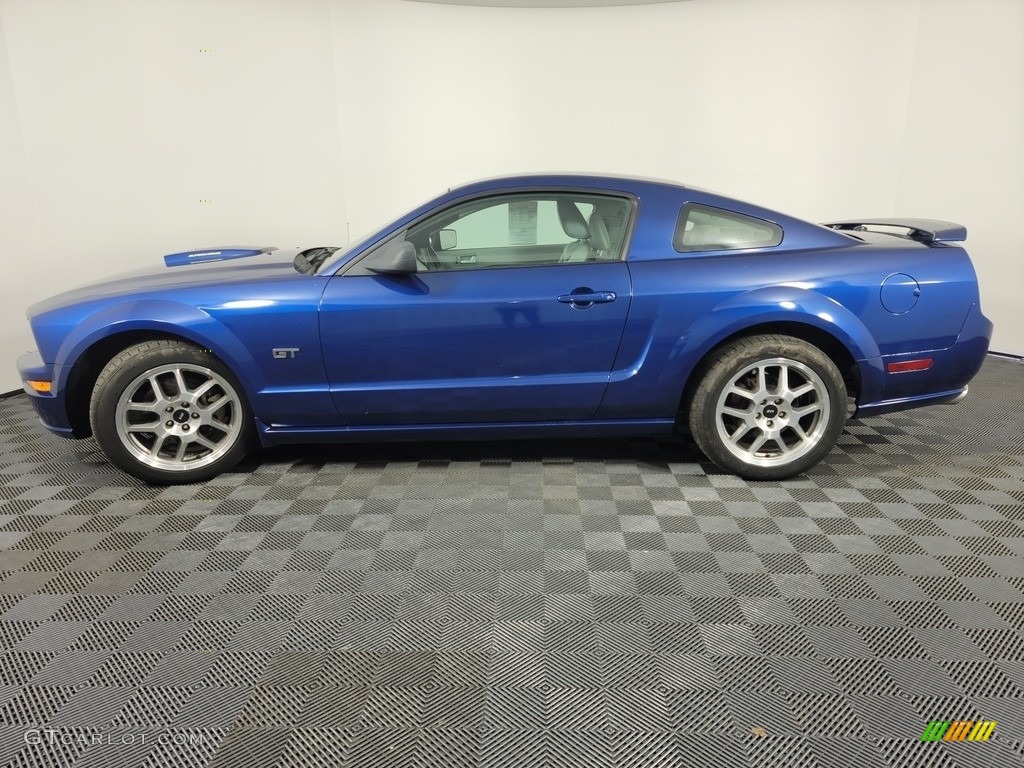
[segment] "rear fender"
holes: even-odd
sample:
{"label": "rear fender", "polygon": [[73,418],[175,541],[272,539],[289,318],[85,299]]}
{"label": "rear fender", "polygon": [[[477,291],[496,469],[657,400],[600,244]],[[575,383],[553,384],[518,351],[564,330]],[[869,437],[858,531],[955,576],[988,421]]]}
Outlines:
{"label": "rear fender", "polygon": [[729,339],[758,332],[758,328],[801,336],[800,327],[827,334],[846,349],[857,368],[858,383],[870,367],[869,359],[878,357],[878,347],[868,330],[856,316],[832,299],[809,290],[790,286],[771,286],[730,297],[703,316],[679,338],[673,356],[682,362],[682,370],[678,372],[676,381],[687,382],[683,394],[684,402],[688,397],[687,393],[698,383],[693,377],[700,365],[714,349]]}
{"label": "rear fender", "polygon": [[726,339],[740,334],[745,330],[756,326],[780,323],[798,324],[815,328],[830,335],[845,347],[855,361],[862,361],[880,355],[877,345],[865,326],[855,315],[833,299],[809,290],[793,286],[770,286],[735,295],[717,305],[711,312],[704,314],[677,342],[678,354],[697,362],[709,351]]}
{"label": "rear fender", "polygon": [[859,319],[832,299],[804,288],[779,285],[761,288],[728,297],[699,315],[680,335],[679,328],[690,318],[665,315],[657,317],[650,328],[644,330],[646,341],[638,355],[612,372],[609,387],[599,415],[604,418],[618,418],[637,413],[639,403],[647,407],[642,416],[662,418],[676,413],[689,388],[696,385],[695,372],[713,350],[729,339],[760,332],[789,333],[799,336],[801,328],[828,336],[844,348],[857,367],[859,379],[867,360],[878,356],[878,347]]}

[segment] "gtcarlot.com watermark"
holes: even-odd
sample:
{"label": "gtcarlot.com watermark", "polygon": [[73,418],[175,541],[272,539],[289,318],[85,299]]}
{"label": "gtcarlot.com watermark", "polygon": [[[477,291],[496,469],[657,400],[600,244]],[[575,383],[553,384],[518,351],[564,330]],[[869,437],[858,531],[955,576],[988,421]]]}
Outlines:
{"label": "gtcarlot.com watermark", "polygon": [[159,733],[135,732],[72,732],[46,728],[42,729],[29,729],[23,734],[24,743],[30,745],[70,745],[75,744],[84,746],[99,745],[107,745],[124,746],[150,744],[173,745],[200,745],[206,742],[207,736],[201,733],[187,732],[163,732]]}

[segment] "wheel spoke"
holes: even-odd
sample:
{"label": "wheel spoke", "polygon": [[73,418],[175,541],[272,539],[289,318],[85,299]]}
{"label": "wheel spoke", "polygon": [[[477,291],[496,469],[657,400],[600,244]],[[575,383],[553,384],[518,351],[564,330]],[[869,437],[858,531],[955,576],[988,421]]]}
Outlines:
{"label": "wheel spoke", "polygon": [[756,395],[751,391],[742,389],[732,384],[727,391],[728,394],[737,396],[752,403],[754,402]]}
{"label": "wheel spoke", "polygon": [[[231,407],[233,417],[235,410],[234,408],[235,402],[234,398],[224,397],[219,400],[206,410],[206,414],[210,419],[205,421],[206,425],[214,427],[226,431],[231,428],[231,424],[225,424],[212,418],[226,408]],[[229,421],[234,421],[234,418]]]}
{"label": "wheel spoke", "polygon": [[214,421],[204,425],[204,426],[217,431],[225,436],[229,435],[234,428],[233,425]]}
{"label": "wheel spoke", "polygon": [[149,453],[152,457],[158,457],[162,450],[164,444],[167,439],[167,435],[156,435],[152,445],[150,448]]}
{"label": "wheel spoke", "polygon": [[133,413],[144,414],[150,417],[157,416],[157,422],[162,414],[166,405],[165,401],[159,400],[153,403],[140,403],[132,402],[127,405],[125,409],[126,413]]}
{"label": "wheel spoke", "polygon": [[763,365],[758,367],[758,372],[757,376],[758,384],[758,391],[762,393],[767,392],[768,389],[767,384],[767,380],[766,367]]}
{"label": "wheel spoke", "polygon": [[790,369],[788,365],[784,364],[779,364],[779,373],[776,391],[780,396],[787,392],[789,388],[789,373]]}
{"label": "wheel spoke", "polygon": [[[234,404],[233,400],[227,398],[223,398],[207,410],[207,414],[211,419],[205,423],[211,426],[223,429],[228,425],[221,421],[212,418],[218,415],[226,409],[233,408]],[[229,417],[228,422],[232,421]]]}
{"label": "wheel spoke", "polygon": [[750,454],[756,454],[759,449],[766,443],[768,439],[762,432],[752,443],[748,449],[747,449]]}
{"label": "wheel spoke", "polygon": [[748,424],[744,423],[739,426],[734,432],[729,435],[730,442],[736,443],[749,433],[752,427]]}
{"label": "wheel spoke", "polygon": [[821,404],[816,402],[802,407],[792,407],[790,413],[798,419],[810,414],[821,410]]}
{"label": "wheel spoke", "polygon": [[[212,402],[202,405],[196,404],[200,412],[204,414],[204,418],[209,418],[218,413],[224,408],[235,404],[235,398],[225,393]],[[212,423],[208,421],[204,423]]]}
{"label": "wheel spoke", "polygon": [[173,372],[178,391],[178,398],[180,399],[185,397],[188,393],[188,389],[184,379],[182,370],[179,368],[175,368]]}
{"label": "wheel spoke", "polygon": [[168,400],[168,396],[164,391],[157,375],[152,375],[148,377],[148,381],[153,390],[155,396],[158,403],[163,402]]}
{"label": "wheel spoke", "polygon": [[216,386],[217,382],[213,379],[209,379],[198,387],[190,394],[197,407],[204,408],[209,406],[200,405],[198,401],[213,388]]}
{"label": "wheel spoke", "polygon": [[212,451],[217,449],[217,444],[200,434],[196,433],[193,439],[193,441],[207,448]]}
{"label": "wheel spoke", "polygon": [[751,416],[751,409],[742,410],[728,406],[721,407],[721,413],[741,419],[745,421]]}
{"label": "wheel spoke", "polygon": [[793,390],[790,390],[788,394],[789,399],[794,400],[814,390],[815,388],[814,384],[810,382],[807,382]]}

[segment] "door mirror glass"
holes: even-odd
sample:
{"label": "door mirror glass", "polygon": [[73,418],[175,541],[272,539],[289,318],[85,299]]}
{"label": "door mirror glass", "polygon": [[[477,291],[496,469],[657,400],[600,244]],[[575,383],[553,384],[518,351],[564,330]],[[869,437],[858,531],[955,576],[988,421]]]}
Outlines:
{"label": "door mirror glass", "polygon": [[453,229],[441,229],[431,235],[432,246],[435,251],[445,251],[453,249],[457,247],[457,232]]}

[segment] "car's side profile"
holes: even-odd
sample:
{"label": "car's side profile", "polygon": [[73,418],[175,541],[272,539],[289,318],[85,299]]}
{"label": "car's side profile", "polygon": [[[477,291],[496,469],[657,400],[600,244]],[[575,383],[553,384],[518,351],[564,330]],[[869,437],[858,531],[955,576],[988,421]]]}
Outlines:
{"label": "car's side profile", "polygon": [[548,175],[493,179],[449,190],[348,249],[213,248],[169,255],[164,269],[129,275],[52,298],[28,309],[38,350],[19,358],[19,372],[45,426],[64,437],[95,437],[112,463],[141,478],[159,483],[196,482],[227,470],[255,445],[328,441],[665,434],[681,426],[714,463],[750,479],[779,479],[805,471],[831,450],[848,419],[961,398],[986,355],[992,324],[981,314],[976,276],[963,246],[964,227],[932,220],[873,219],[818,225],[708,192],[659,181],[600,176]]}

